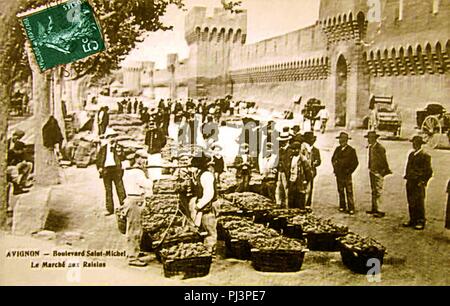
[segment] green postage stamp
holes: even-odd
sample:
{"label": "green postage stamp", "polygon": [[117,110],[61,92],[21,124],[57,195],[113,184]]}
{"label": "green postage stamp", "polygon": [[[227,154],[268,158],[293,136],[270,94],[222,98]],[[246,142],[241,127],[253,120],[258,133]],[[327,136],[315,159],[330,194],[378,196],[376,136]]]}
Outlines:
{"label": "green postage stamp", "polygon": [[32,48],[41,71],[47,70],[59,65],[67,64],[100,52],[106,49],[100,27],[95,17],[93,8],[87,0],[71,0],[65,2],[48,5],[36,10],[20,15],[26,34],[31,42]]}

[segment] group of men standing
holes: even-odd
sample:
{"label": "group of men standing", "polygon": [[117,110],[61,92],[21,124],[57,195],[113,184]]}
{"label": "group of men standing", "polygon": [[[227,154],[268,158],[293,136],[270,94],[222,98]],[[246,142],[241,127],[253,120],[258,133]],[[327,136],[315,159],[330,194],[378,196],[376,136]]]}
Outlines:
{"label": "group of men standing", "polygon": [[[273,124],[269,124],[268,131],[258,142],[258,155],[254,155],[244,133],[240,137],[240,149],[232,167],[236,169],[237,192],[249,191],[252,172],[259,171],[262,176],[261,194],[272,199],[282,208],[297,208],[306,212],[312,212],[314,180],[322,161],[320,151],[315,145],[317,138],[312,131],[301,133],[298,125],[291,129],[283,128],[281,132],[276,131]],[[131,265],[144,265],[138,256],[138,241],[142,232],[139,222],[144,197],[152,194],[154,185],[160,177],[161,168],[148,169],[149,165],[162,165],[161,150],[166,145],[170,120],[172,114],[176,125],[178,116],[185,119],[192,115],[200,115],[192,101],[181,107],[168,101],[160,101],[157,108],[151,110],[146,121],[145,142],[147,150],[140,150],[129,158],[130,164],[124,167],[120,158],[115,138],[118,134],[106,126],[102,135],[102,144],[98,155],[97,166],[105,186],[107,215],[114,214],[114,206],[112,202],[112,185],[115,185],[120,203],[130,218],[129,226],[130,260]],[[194,155],[192,150],[181,150],[177,158],[181,164],[183,159],[186,167],[176,171],[177,177],[186,183],[184,188],[177,188],[183,203],[182,210],[207,231],[206,245],[213,253],[217,237],[215,226],[215,209],[213,204],[217,198],[217,190],[220,183],[220,174],[227,170],[221,154],[221,147],[215,143],[217,135],[214,134],[213,145],[205,147],[203,153]],[[409,155],[405,175],[410,221],[403,225],[420,230],[425,228],[425,216],[424,203],[426,186],[432,175],[431,157],[422,150],[423,140],[420,136],[415,136],[412,140],[414,151]],[[350,135],[342,131],[337,137],[339,144],[334,151],[331,160],[336,181],[339,198],[339,211],[354,216],[356,210],[353,192],[352,176],[359,165],[356,149],[349,145]],[[368,163],[372,200],[371,209],[366,212],[377,218],[385,217],[385,213],[380,210],[384,178],[392,172],[387,161],[386,150],[378,141],[379,135],[372,130],[365,135],[368,141]],[[207,114],[205,123],[215,122],[210,119]]]}
{"label": "group of men standing", "polygon": [[[402,225],[406,227],[412,227],[418,230],[423,230],[426,224],[425,211],[425,195],[426,187],[433,173],[431,165],[431,156],[422,149],[425,142],[421,136],[416,135],[411,139],[413,150],[408,157],[404,178],[406,181],[406,189],[410,220]],[[355,214],[355,205],[353,193],[353,188],[352,175],[359,164],[355,149],[348,144],[350,137],[348,133],[343,132],[337,137],[339,140],[339,145],[335,150],[332,158],[332,162],[336,178],[339,197],[339,211],[348,213],[351,215]],[[381,199],[384,186],[384,178],[392,173],[389,166],[386,155],[386,150],[382,144],[378,142],[379,135],[374,131],[369,131],[365,136],[368,141],[368,164],[371,192],[371,209],[365,213],[372,215],[377,218],[383,218],[386,214],[380,210]]]}

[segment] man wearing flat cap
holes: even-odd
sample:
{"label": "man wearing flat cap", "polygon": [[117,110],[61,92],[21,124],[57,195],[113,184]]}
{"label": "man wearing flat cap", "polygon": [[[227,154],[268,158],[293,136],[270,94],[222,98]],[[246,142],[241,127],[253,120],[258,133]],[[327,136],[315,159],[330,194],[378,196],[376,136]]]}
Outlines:
{"label": "man wearing flat cap", "polygon": [[340,212],[346,212],[353,216],[355,212],[355,208],[353,192],[352,175],[358,166],[359,164],[355,149],[348,144],[348,140],[350,139],[349,134],[345,132],[341,132],[337,139],[339,139],[339,145],[334,152],[332,159],[332,164],[336,178],[339,197]]}
{"label": "man wearing flat cap", "polygon": [[432,176],[433,173],[431,165],[431,157],[428,153],[424,152],[422,147],[425,142],[421,136],[414,136],[411,140],[414,151],[409,154],[404,178],[406,179],[406,188],[409,211],[410,221],[404,224],[405,227],[412,227],[418,230],[424,230],[426,221],[425,216],[425,199],[426,187],[428,182]]}
{"label": "man wearing flat cap", "polygon": [[105,203],[107,212],[104,214],[107,216],[112,215],[114,211],[113,195],[112,184],[114,183],[119,200],[120,207],[126,197],[126,194],[122,178],[124,173],[117,148],[117,142],[115,138],[119,134],[111,128],[107,128],[105,132],[102,136],[102,142],[101,147],[97,156],[97,160],[96,165],[100,176],[103,180],[105,191]]}
{"label": "man wearing flat cap", "polygon": [[377,141],[380,135],[379,135],[374,131],[370,131],[364,136],[368,141],[368,166],[369,170],[370,184],[372,193],[372,207],[370,211],[366,212],[377,218],[381,218],[385,216],[385,213],[379,210],[383,188],[384,182],[384,177],[392,173],[389,167],[384,146]]}

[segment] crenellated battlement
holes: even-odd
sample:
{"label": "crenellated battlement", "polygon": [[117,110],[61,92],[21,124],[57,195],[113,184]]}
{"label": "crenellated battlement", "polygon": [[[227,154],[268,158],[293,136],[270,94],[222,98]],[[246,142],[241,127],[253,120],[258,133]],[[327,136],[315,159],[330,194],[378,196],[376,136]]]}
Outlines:
{"label": "crenellated battlement", "polygon": [[247,35],[247,13],[245,10],[241,13],[237,14],[233,14],[221,8],[215,8],[213,16],[206,17],[206,7],[195,7],[191,9],[186,18],[185,25],[185,38],[189,45],[199,41],[208,42],[228,42],[241,44],[245,43]]}

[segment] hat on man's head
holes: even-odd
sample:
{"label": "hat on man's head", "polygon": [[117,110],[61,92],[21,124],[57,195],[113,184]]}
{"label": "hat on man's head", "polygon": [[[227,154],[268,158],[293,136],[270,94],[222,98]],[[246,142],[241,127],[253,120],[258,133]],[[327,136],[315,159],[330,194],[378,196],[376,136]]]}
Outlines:
{"label": "hat on man's head", "polygon": [[410,140],[410,142],[420,142],[422,144],[426,144],[426,143],[421,135],[417,135],[413,136]]}
{"label": "hat on man's head", "polygon": [[111,137],[115,137],[119,135],[118,132],[111,128],[107,128],[105,132],[101,137],[106,138]]}
{"label": "hat on man's head", "polygon": [[366,135],[365,134],[364,138],[374,137],[378,138],[381,136],[375,132],[377,131],[368,131]]}
{"label": "hat on man's head", "polygon": [[343,138],[350,139],[351,139],[351,138],[347,132],[342,132],[335,138],[338,139]]}
{"label": "hat on man's head", "polygon": [[284,127],[281,133],[280,133],[278,138],[276,139],[279,141],[289,141],[292,137],[290,132],[289,127]]}
{"label": "hat on man's head", "polygon": [[19,138],[20,139],[25,136],[25,132],[19,129],[18,129],[13,132],[13,136],[15,136]]}
{"label": "hat on man's head", "polygon": [[217,143],[213,143],[211,146],[211,150],[223,150],[222,146],[221,146]]}

